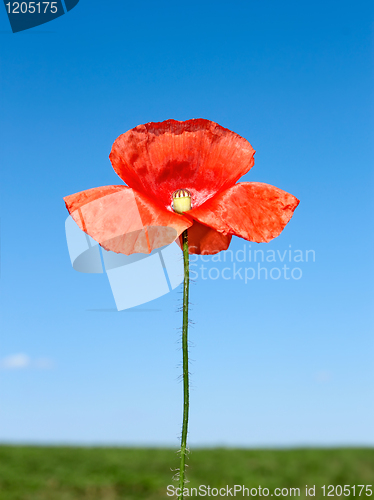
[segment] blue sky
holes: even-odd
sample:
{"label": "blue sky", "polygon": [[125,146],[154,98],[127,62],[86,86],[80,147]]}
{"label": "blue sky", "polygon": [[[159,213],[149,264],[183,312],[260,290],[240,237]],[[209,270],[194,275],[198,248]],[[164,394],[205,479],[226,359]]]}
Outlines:
{"label": "blue sky", "polygon": [[[1,60],[1,246],[0,441],[16,442],[148,445],[177,445],[181,422],[182,396],[179,339],[181,289],[132,310],[117,312],[106,275],[79,274],[71,268],[63,226],[67,215],[62,197],[81,190],[119,182],[107,158],[116,136],[139,124],[171,118],[182,120],[197,117],[211,119],[247,138],[256,150],[256,165],[243,180],[267,182],[290,192],[302,201],[282,235],[268,245],[251,245],[255,249],[315,251],[315,261],[299,263],[302,279],[205,280],[200,276],[191,287],[193,327],[190,331],[192,368],[190,444],[243,446],[374,445],[373,294],[373,245],[372,52],[373,7],[368,1],[355,8],[351,2],[295,2],[211,1],[182,3],[81,0],[71,12],[48,24],[12,35],[4,8],[0,14]],[[234,238],[232,244],[233,252],[251,244]],[[223,269],[224,263],[209,263],[204,265]]]}

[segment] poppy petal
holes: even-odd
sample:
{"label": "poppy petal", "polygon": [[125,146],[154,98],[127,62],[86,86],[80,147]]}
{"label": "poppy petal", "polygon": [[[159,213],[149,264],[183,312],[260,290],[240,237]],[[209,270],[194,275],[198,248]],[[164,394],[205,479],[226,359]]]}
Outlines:
{"label": "poppy petal", "polygon": [[88,234],[104,248],[108,250],[129,255],[135,253],[149,253],[153,250],[172,243],[185,230],[193,223],[181,215],[166,210],[136,191],[125,186],[105,186],[84,191],[64,198],[68,210],[79,227]]}
{"label": "poppy petal", "polygon": [[234,235],[255,242],[268,242],[279,235],[291,218],[295,209],[299,203],[298,199],[292,195],[276,187],[262,183],[254,182],[250,183],[239,183],[209,200],[203,205],[189,211],[186,215],[226,235]]}
{"label": "poppy petal", "polygon": [[113,145],[110,157],[114,170],[125,183],[171,210],[172,193],[179,189],[188,189],[192,196],[192,207],[197,207],[216,194],[234,185],[236,181],[250,170],[254,163],[254,150],[247,140],[235,133],[211,121],[203,119],[193,119],[186,121],[167,120],[163,122],[140,125],[118,137]]}
{"label": "poppy petal", "polygon": [[[229,247],[232,237],[231,235],[225,235],[212,228],[198,222],[194,221],[192,226],[188,230],[189,254],[212,255],[227,249]],[[181,248],[183,244],[182,239],[180,235],[178,243]]]}

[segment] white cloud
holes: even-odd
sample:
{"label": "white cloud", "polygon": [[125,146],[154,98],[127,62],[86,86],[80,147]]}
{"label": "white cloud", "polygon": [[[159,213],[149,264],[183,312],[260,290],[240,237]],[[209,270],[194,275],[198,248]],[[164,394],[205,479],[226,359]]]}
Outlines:
{"label": "white cloud", "polygon": [[39,359],[35,359],[35,360],[32,364],[35,368],[42,369],[50,369],[54,367],[54,363],[52,359],[48,358],[37,358]]}
{"label": "white cloud", "polygon": [[315,374],[315,380],[320,383],[326,383],[330,382],[332,378],[332,374],[329,371],[323,370],[316,373]]}
{"label": "white cloud", "polygon": [[20,353],[21,354],[16,354],[8,356],[4,358],[0,361],[0,366],[4,369],[22,369],[26,368],[30,366],[30,358],[26,354]]}
{"label": "white cloud", "polygon": [[0,369],[5,370],[16,370],[32,368],[43,369],[51,369],[53,366],[53,361],[48,358],[38,358],[34,360],[27,355],[23,353],[19,353],[5,357],[0,360]]}

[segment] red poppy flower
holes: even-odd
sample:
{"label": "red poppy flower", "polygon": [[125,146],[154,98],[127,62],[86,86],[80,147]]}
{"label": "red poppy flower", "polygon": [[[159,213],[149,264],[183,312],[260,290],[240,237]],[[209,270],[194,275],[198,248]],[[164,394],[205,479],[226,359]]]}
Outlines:
{"label": "red poppy flower", "polygon": [[[127,185],[106,186],[83,191],[64,198],[68,210],[78,226],[107,250],[128,255],[134,253],[146,253],[175,241],[188,228],[190,253],[213,254],[228,248],[233,235],[255,242],[267,242],[278,236],[291,218],[299,202],[294,196],[271,185],[254,182],[235,183],[254,166],[254,150],[247,140],[209,120],[193,119],[184,122],[169,120],[163,122],[140,125],[118,137],[113,145],[110,157],[114,170]],[[191,209],[181,214],[173,210],[173,193],[183,189],[191,198]]]}

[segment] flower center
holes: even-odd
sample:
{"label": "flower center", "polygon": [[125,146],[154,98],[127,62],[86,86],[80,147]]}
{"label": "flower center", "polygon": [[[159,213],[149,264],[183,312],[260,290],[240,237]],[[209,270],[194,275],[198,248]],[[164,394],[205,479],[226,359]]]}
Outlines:
{"label": "flower center", "polygon": [[188,190],[184,189],[179,189],[173,193],[173,208],[175,212],[181,214],[191,209],[191,194]]}

